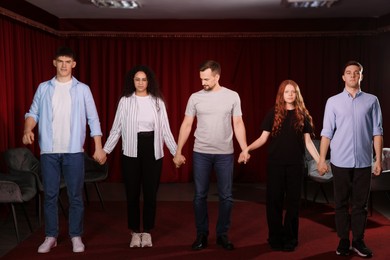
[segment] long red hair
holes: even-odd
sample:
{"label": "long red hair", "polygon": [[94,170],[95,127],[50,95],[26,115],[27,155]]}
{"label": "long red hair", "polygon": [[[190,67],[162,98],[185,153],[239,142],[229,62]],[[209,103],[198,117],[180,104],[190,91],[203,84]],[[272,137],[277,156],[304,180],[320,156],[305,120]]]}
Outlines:
{"label": "long red hair", "polygon": [[[313,130],[314,128],[312,118],[309,113],[305,106],[304,101],[302,96],[298,85],[295,81],[291,80],[285,80],[280,84],[276,98],[275,105],[275,115],[272,130],[272,136],[278,135],[281,129],[283,123],[287,115],[287,111],[285,102],[284,97],[284,92],[287,85],[291,85],[294,87],[296,94],[296,99],[294,103],[295,111],[295,117],[294,128],[298,133],[302,133],[305,122],[305,118],[309,123]],[[314,133],[311,135],[314,136]]]}

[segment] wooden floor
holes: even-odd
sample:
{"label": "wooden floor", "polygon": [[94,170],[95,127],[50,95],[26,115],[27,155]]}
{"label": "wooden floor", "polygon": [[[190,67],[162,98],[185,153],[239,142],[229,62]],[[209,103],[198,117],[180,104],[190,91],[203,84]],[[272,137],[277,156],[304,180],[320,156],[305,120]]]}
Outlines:
{"label": "wooden floor", "polygon": [[[18,245],[12,218],[12,214],[7,205],[2,204],[0,207],[0,257]],[[161,201],[191,201],[193,197],[193,183],[180,184],[176,183],[160,184],[158,199]],[[259,184],[235,184],[233,190],[235,200],[250,201],[265,201],[265,184],[257,183]],[[122,183],[100,183],[100,189],[104,199],[104,203],[107,204],[111,201],[124,201],[125,195]],[[373,195],[373,204],[375,210],[390,219],[390,202],[385,192],[375,192]],[[28,227],[27,223],[20,205],[16,205],[16,213],[18,221],[20,236],[22,240],[26,239],[31,234]],[[26,205],[27,210],[34,230],[39,228],[38,220],[34,201]],[[91,201],[100,201],[93,185],[87,186],[89,196]],[[209,198],[210,202],[218,200],[216,187],[214,183],[210,185]],[[308,200],[312,200],[316,186],[309,182],[308,191]],[[333,203],[332,188],[331,184],[325,186],[326,193],[330,202]],[[326,203],[322,194],[319,194],[316,200],[317,203]],[[64,204],[67,204],[65,191],[62,195]],[[302,207],[306,206],[304,198],[302,200]],[[88,210],[87,204],[85,209]]]}

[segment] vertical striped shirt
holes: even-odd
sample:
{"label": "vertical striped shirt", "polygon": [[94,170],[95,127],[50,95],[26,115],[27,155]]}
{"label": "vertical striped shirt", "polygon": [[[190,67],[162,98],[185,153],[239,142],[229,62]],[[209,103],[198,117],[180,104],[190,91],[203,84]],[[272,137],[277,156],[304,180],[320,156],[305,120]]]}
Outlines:
{"label": "vertical striped shirt", "polygon": [[[135,93],[129,97],[123,97],[120,99],[112,127],[110,131],[110,134],[103,148],[108,154],[112,152],[121,136],[122,138],[122,151],[125,156],[132,157],[137,157],[137,148],[138,120],[138,108],[135,95]],[[148,96],[152,99],[154,120],[154,140],[155,160],[159,159],[164,156],[163,147],[164,142],[172,155],[176,154],[177,145],[171,131],[164,102],[158,98],[156,104],[156,100],[152,95]]]}

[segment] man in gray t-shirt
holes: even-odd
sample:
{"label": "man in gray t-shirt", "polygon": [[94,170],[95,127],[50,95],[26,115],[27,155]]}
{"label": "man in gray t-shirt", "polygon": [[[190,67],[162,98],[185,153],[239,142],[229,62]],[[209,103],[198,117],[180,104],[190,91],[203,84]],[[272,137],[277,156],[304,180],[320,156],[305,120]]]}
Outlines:
{"label": "man in gray t-shirt", "polygon": [[193,155],[193,170],[195,187],[194,204],[197,235],[195,242],[191,245],[193,250],[199,250],[207,247],[208,242],[207,238],[209,233],[208,221],[207,200],[210,174],[213,169],[216,173],[219,198],[219,213],[216,230],[217,240],[217,244],[228,250],[232,250],[235,246],[228,240],[227,233],[230,226],[231,212],[233,203],[232,194],[232,186],[234,159],[233,140],[233,128],[237,140],[241,149],[245,149],[247,145],[244,122],[243,123],[239,95],[235,92],[219,85],[219,81],[221,70],[220,65],[214,61],[207,61],[200,66],[200,78],[202,82],[203,89],[191,95],[187,104],[185,115],[179,134],[177,152],[173,160],[178,168],[185,162],[185,157],[180,153],[190,134],[195,117],[197,118],[197,126],[195,132],[195,141]]}

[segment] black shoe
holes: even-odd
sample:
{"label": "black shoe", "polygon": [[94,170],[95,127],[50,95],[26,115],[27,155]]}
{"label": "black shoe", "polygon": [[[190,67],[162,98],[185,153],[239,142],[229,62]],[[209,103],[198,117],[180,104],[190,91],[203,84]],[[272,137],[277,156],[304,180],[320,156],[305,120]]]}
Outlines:
{"label": "black shoe", "polygon": [[367,248],[363,240],[357,240],[352,242],[352,250],[356,252],[359,256],[366,258],[368,258],[372,257],[373,253],[372,252],[369,248]]}
{"label": "black shoe", "polygon": [[228,250],[232,250],[234,249],[234,245],[229,241],[226,235],[222,235],[217,238],[217,245],[221,246],[225,249]]}
{"label": "black shoe", "polygon": [[283,251],[283,246],[282,244],[274,243],[273,244],[269,243],[269,245],[273,251]]}
{"label": "black shoe", "polygon": [[192,249],[195,250],[200,250],[206,248],[208,244],[207,237],[207,235],[205,234],[198,234],[196,239],[192,245]]}
{"label": "black shoe", "polygon": [[290,252],[294,251],[298,244],[298,242],[294,239],[295,240],[290,240],[286,242],[283,244],[283,248],[282,250],[286,252]]}
{"label": "black shoe", "polygon": [[336,253],[337,255],[342,256],[348,256],[350,253],[350,243],[349,239],[341,239],[337,248]]}
{"label": "black shoe", "polygon": [[269,245],[273,251],[282,251],[283,249],[283,243],[282,239],[278,238],[274,238],[272,239],[268,238],[268,240],[267,240]]}

